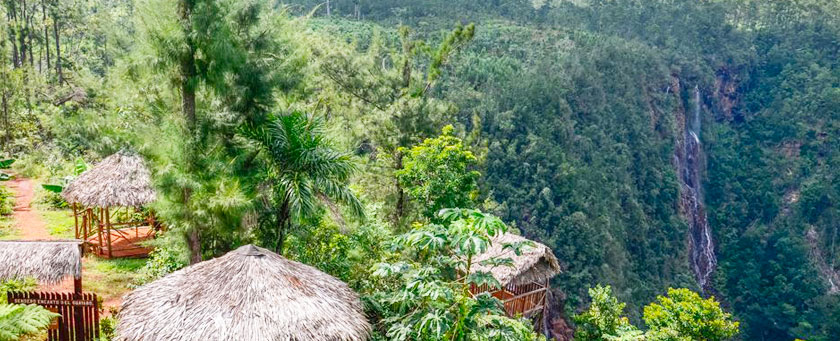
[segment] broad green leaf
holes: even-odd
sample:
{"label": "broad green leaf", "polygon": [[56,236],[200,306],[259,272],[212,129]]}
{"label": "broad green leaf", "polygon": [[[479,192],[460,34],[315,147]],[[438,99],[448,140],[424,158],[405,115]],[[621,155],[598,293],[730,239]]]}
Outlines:
{"label": "broad green leaf", "polygon": [[55,193],[61,193],[63,190],[63,186],[59,185],[51,184],[42,184],[42,188],[43,188],[48,191]]}
{"label": "broad green leaf", "polygon": [[496,289],[501,287],[501,284],[499,282],[491,273],[482,271],[476,271],[467,276],[466,281],[469,284],[474,284],[477,286],[487,285],[488,287]]}
{"label": "broad green leaf", "polygon": [[8,169],[15,161],[15,159],[3,159],[5,160],[0,160],[0,169]]}

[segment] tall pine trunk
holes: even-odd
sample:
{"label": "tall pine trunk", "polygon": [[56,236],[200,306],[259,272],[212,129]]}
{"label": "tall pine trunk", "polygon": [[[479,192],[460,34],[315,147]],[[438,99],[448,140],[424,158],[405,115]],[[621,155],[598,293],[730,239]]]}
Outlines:
{"label": "tall pine trunk", "polygon": [[56,71],[58,76],[58,81],[59,85],[63,84],[64,80],[62,70],[61,60],[60,39],[58,17],[55,10],[53,13],[53,26],[56,54],[56,59],[55,63],[56,67]]}
{"label": "tall pine trunk", "polygon": [[42,14],[42,19],[44,27],[44,44],[43,44],[46,54],[46,69],[48,73],[51,68],[50,43],[49,38],[49,26],[47,20],[46,7],[45,0],[42,0],[41,4]]}
{"label": "tall pine trunk", "polygon": [[9,112],[8,103],[7,96],[8,98],[6,86],[4,78],[4,83],[2,91],[0,94],[0,102],[2,102],[2,106],[5,132],[4,134],[3,143],[4,146],[8,146],[11,138],[11,129],[9,119]]}
{"label": "tall pine trunk", "polygon": [[33,34],[32,29],[33,25],[32,24],[34,15],[30,14],[26,21],[28,41],[30,61],[30,67],[34,68],[35,57],[34,50]]}
{"label": "tall pine trunk", "polygon": [[8,38],[11,43],[12,49],[12,64],[16,69],[19,65],[19,54],[16,41],[16,36],[14,27],[14,23],[16,20],[16,13],[13,1],[8,6],[7,16],[6,16],[9,29],[8,30]]}
{"label": "tall pine trunk", "polygon": [[[20,28],[18,32],[18,38],[20,49],[20,65],[25,66],[27,59],[28,53],[26,39],[27,34],[26,29],[27,24],[26,4],[25,0],[21,1],[20,17],[17,21],[18,27]],[[23,23],[21,25],[21,18]]]}
{"label": "tall pine trunk", "polygon": [[[186,169],[187,174],[193,173],[194,163],[197,156],[195,151],[196,125],[196,92],[195,85],[196,72],[194,47],[189,37],[192,30],[190,17],[193,4],[191,0],[179,0],[179,18],[187,40],[187,49],[181,57],[180,66],[181,79],[182,113],[186,122],[188,138]],[[201,261],[201,244],[199,227],[194,223],[188,234],[187,240],[190,251],[190,263],[194,264]],[[188,220],[192,220],[191,192],[185,189],[184,203]]]}

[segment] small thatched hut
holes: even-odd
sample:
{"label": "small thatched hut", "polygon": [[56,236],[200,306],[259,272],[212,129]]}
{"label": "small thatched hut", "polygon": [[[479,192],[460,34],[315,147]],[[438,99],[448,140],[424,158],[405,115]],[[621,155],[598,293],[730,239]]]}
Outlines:
{"label": "small thatched hut", "polygon": [[247,245],[218,258],[193,265],[139,288],[125,297],[116,332],[116,340],[125,341],[156,340],[182,341],[187,340],[275,340],[354,341],[367,339],[370,327],[363,313],[359,297],[345,283],[312,267],[286,259],[268,250],[251,245]]}
{"label": "small thatched hut", "polygon": [[106,158],[71,182],[62,192],[62,197],[73,206],[75,219],[76,238],[85,240],[97,254],[110,258],[117,257],[145,256],[149,250],[139,245],[139,242],[152,237],[156,230],[152,216],[140,221],[111,222],[120,209],[138,211],[140,207],[155,201],[156,194],[153,188],[149,171],[140,156],[123,150]]}
{"label": "small thatched hut", "polygon": [[82,272],[82,251],[80,247],[81,240],[66,240],[62,241],[0,241],[0,280],[34,278],[44,284],[56,284],[69,275],[80,280]]}
{"label": "small thatched hut", "polygon": [[[471,288],[474,294],[487,291],[504,302],[506,312],[511,316],[520,315],[528,315],[544,308],[550,279],[561,272],[560,264],[549,248],[543,244],[532,241],[518,235],[508,233],[492,237],[490,248],[485,252],[475,257],[472,272],[490,272],[503,288],[497,289],[492,289],[485,287],[477,287]],[[493,267],[481,265],[480,262],[492,258],[508,258],[512,260],[513,266],[499,266]],[[534,244],[530,247],[525,247],[518,256],[511,248],[504,248],[508,244],[522,243],[529,242]]]}
{"label": "small thatched hut", "polygon": [[156,194],[152,186],[150,174],[142,158],[138,155],[123,151],[121,151],[104,159],[92,168],[83,173],[69,184],[62,192],[62,197],[69,203],[78,203],[87,207],[139,207],[155,201]]}

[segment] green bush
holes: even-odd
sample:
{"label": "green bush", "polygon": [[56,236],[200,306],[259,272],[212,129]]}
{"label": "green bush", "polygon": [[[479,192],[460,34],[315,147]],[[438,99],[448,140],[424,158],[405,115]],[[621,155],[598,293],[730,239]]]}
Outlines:
{"label": "green bush", "polygon": [[152,244],[155,248],[150,254],[150,258],[144,267],[140,269],[141,276],[134,285],[141,285],[153,281],[188,265],[188,251],[184,242],[178,235],[169,233],[153,241]]}
{"label": "green bush", "polygon": [[0,215],[9,215],[13,213],[14,198],[13,194],[4,186],[0,184]]}

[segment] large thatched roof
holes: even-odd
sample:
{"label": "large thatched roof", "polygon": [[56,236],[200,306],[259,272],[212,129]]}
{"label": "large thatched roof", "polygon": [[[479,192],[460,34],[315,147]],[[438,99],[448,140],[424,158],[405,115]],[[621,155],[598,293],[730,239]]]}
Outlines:
{"label": "large thatched roof", "polygon": [[62,195],[67,202],[76,202],[88,207],[139,206],[155,201],[156,195],[151,182],[150,173],[146,167],[142,158],[135,154],[121,151],[106,158],[92,168],[86,171],[73,181],[63,190]]}
{"label": "large thatched roof", "polygon": [[127,341],[154,340],[182,341],[187,340],[275,340],[354,341],[367,339],[370,327],[363,312],[359,297],[345,283],[312,267],[286,259],[266,249],[247,245],[218,258],[202,262],[178,271],[139,288],[126,296],[119,318],[116,340]]}
{"label": "large thatched roof", "polygon": [[[529,283],[533,281],[542,282],[561,272],[561,268],[557,259],[553,254],[550,248],[540,243],[535,242],[533,247],[524,247],[519,255],[509,248],[505,250],[503,245],[529,241],[525,238],[514,234],[507,233],[491,238],[492,244],[486,252],[476,256],[474,260],[475,264],[472,268],[473,272],[479,271],[490,272],[504,286],[510,284],[517,285]],[[498,266],[494,267],[481,265],[478,263],[491,258],[510,258],[513,262],[513,267],[507,266]]]}
{"label": "large thatched roof", "polygon": [[0,281],[10,279],[20,279],[32,277],[47,285],[57,283],[67,276],[73,276],[79,279],[82,270],[80,245],[81,241],[77,240],[67,240],[63,241],[0,241]]}

